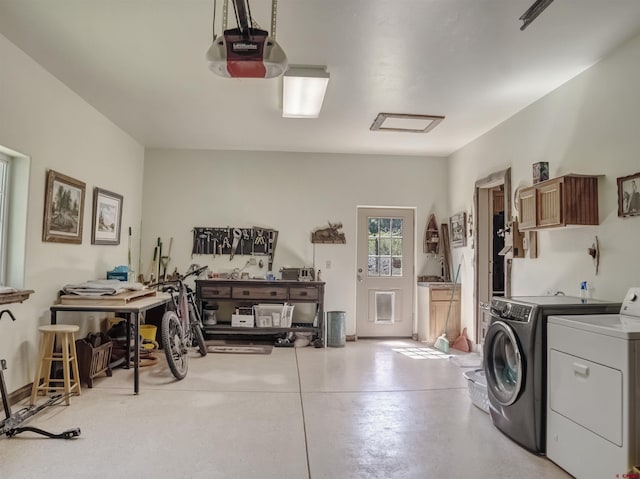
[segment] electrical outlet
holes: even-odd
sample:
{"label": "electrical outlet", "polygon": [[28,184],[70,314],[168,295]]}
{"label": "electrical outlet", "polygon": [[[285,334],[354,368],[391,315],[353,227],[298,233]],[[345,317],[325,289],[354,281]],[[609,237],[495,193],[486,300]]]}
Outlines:
{"label": "electrical outlet", "polygon": [[325,265],[325,269],[327,270],[331,269],[331,262],[330,260],[326,260]]}

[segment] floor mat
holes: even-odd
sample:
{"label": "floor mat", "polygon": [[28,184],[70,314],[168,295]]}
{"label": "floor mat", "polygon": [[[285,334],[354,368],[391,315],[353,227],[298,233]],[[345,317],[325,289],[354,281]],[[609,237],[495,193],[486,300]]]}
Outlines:
{"label": "floor mat", "polygon": [[245,354],[271,354],[273,347],[272,345],[211,345],[207,346],[208,353],[222,353]]}

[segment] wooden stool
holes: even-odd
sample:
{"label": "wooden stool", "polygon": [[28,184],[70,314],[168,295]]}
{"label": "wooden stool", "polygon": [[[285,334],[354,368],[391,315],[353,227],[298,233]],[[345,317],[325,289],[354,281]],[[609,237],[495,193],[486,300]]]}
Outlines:
{"label": "wooden stool", "polygon": [[[70,404],[69,396],[73,393],[81,394],[80,380],[75,343],[74,333],[79,331],[79,326],[73,325],[58,325],[39,326],[39,330],[42,334],[39,352],[39,362],[32,388],[30,403],[34,406],[39,392],[43,391],[45,395],[52,390],[64,390],[66,405]],[[63,379],[52,378],[52,365],[54,361],[62,361]],[[54,352],[56,336],[61,346],[61,352]],[[50,383],[62,383],[62,386],[51,386]],[[43,383],[39,384],[42,377]]]}

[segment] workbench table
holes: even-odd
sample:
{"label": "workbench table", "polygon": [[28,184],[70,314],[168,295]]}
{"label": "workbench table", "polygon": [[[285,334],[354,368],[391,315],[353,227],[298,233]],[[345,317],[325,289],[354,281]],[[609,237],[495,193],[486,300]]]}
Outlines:
{"label": "workbench table", "polygon": [[[101,304],[97,298],[94,303],[74,304],[55,304],[50,307],[51,317],[51,324],[57,324],[57,312],[95,312],[118,313],[128,313],[127,319],[126,332],[127,338],[131,338],[131,328],[134,327],[134,394],[139,394],[139,347],[140,349],[139,329],[141,317],[143,318],[148,310],[165,305],[171,300],[171,295],[162,293],[155,296],[141,298],[122,305],[109,305]],[[130,363],[130,349],[126,346],[125,361],[125,368],[128,368]]]}

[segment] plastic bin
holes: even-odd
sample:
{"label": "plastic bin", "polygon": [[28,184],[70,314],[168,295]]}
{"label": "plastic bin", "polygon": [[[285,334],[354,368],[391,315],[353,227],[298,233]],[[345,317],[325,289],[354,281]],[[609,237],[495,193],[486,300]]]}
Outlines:
{"label": "plastic bin", "polygon": [[468,388],[471,400],[474,405],[489,414],[489,402],[487,390],[487,386],[485,374],[483,369],[475,369],[477,370],[463,372],[463,375],[467,381]]}
{"label": "plastic bin", "polygon": [[346,342],[345,321],[346,313],[343,311],[329,311],[327,314],[327,346],[332,347],[344,347]]}

